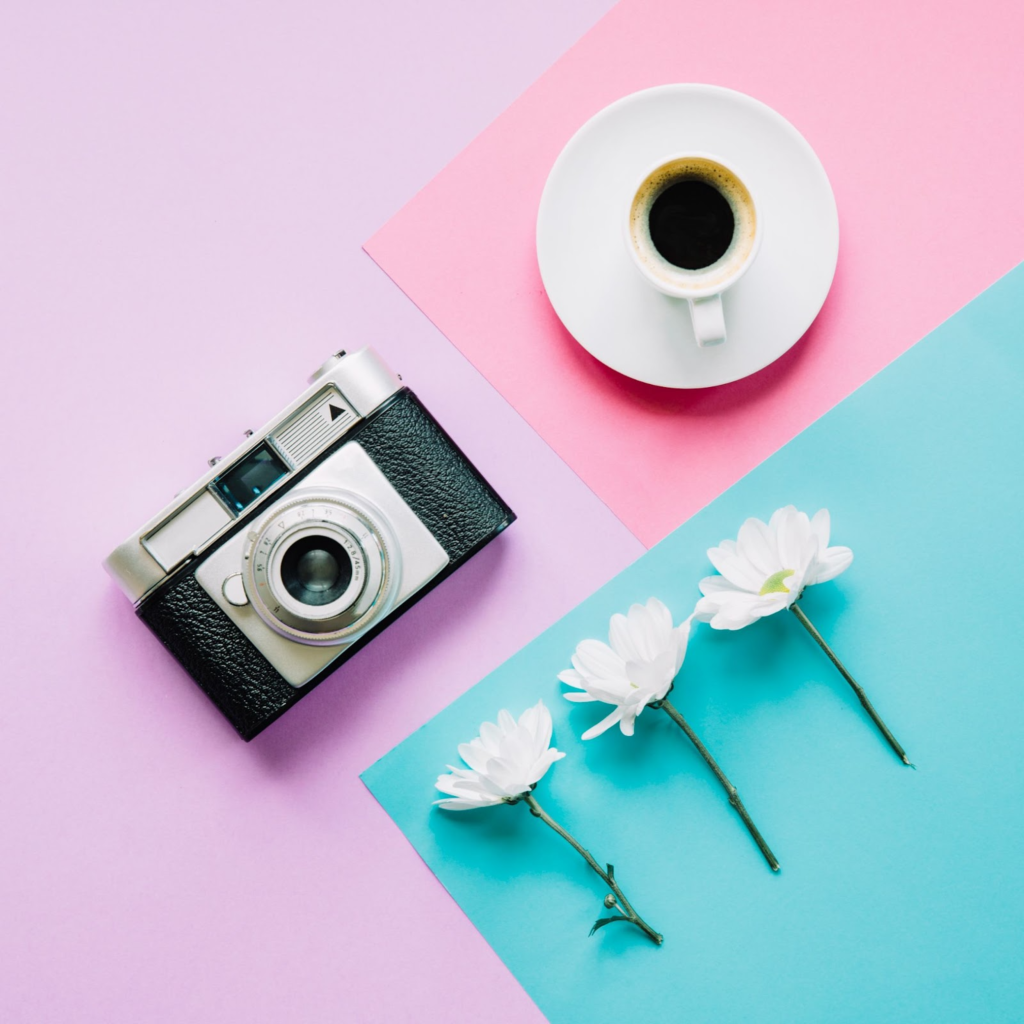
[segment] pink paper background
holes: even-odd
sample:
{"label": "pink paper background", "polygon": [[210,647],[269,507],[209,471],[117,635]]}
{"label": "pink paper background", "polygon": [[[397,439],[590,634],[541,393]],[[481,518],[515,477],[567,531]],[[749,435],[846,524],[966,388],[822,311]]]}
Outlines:
{"label": "pink paper background", "polygon": [[[1024,159],[1022,124],[1024,8],[1008,1],[937,5],[924,1],[827,5],[810,0],[773,4],[624,0],[366,244],[367,251],[647,546],[656,542],[1024,257],[1024,205],[1015,199],[1012,184]],[[745,381],[699,392],[676,392],[633,382],[602,366],[575,343],[558,321],[542,290],[534,249],[535,215],[546,175],[563,145],[590,116],[615,99],[641,88],[676,81],[710,82],[746,92],[774,107],[795,124],[817,151],[830,177],[839,207],[841,239],[837,275],[823,310],[801,342],[777,363]]]}

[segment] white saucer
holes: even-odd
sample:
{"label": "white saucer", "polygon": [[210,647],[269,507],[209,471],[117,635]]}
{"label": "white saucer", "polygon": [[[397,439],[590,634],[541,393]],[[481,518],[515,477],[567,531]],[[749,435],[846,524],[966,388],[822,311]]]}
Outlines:
{"label": "white saucer", "polygon": [[[710,85],[678,84],[653,88],[624,97],[598,113],[574,135],[555,162],[542,195],[537,222],[537,253],[543,283],[554,309],[570,333],[592,356],[621,373],[647,383],[676,388],[697,388],[724,384],[755,373],[782,355],[803,335],[823,305],[834,275],[838,251],[838,219],[835,201],[826,173],[810,145],[788,121],[763,103],[736,91]],[[708,152],[740,167],[756,199],[764,230],[761,251],[745,276],[723,296],[728,339],[722,345],[699,349],[694,340],[686,301],[660,294],[638,274],[625,247],[623,224],[630,193],[642,174],[664,156],[685,151]]]}

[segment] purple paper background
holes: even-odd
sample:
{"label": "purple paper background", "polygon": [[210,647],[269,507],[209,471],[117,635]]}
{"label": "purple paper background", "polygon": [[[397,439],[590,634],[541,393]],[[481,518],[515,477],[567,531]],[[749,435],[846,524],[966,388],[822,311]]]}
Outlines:
{"label": "purple paper background", "polygon": [[[359,772],[638,555],[642,547],[364,255],[359,246],[611,5],[607,0],[403,3],[7,4],[0,20],[0,394],[7,434],[2,461],[3,574],[0,578],[0,1021],[9,1022],[463,1021],[486,1011],[488,1023],[539,1021],[540,1014],[357,779]],[[145,629],[99,567],[108,550],[202,472],[208,455],[227,450],[297,393],[309,372],[336,347],[371,342],[392,362],[521,516],[517,525],[252,745],[243,744]]]}

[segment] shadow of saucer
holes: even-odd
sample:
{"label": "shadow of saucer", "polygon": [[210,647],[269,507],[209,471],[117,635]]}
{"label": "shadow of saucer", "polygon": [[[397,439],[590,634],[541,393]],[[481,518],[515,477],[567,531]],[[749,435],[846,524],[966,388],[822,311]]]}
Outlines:
{"label": "shadow of saucer", "polygon": [[601,362],[580,345],[564,326],[552,307],[548,306],[550,332],[585,384],[606,400],[625,403],[652,413],[684,418],[711,419],[728,415],[739,408],[766,402],[793,376],[815,345],[818,337],[827,330],[842,287],[841,262],[829,293],[815,319],[797,342],[780,357],[754,374],[731,383],[706,388],[680,389],[649,384],[624,375]]}
{"label": "shadow of saucer", "polygon": [[680,389],[649,384],[626,376],[602,363],[583,348],[559,322],[558,331],[559,342],[565,346],[579,373],[595,389],[602,394],[611,396],[652,413],[704,419],[727,415],[738,408],[766,401],[797,370],[821,329],[817,318],[793,347],[776,360],[754,374],[731,383],[706,388]]}

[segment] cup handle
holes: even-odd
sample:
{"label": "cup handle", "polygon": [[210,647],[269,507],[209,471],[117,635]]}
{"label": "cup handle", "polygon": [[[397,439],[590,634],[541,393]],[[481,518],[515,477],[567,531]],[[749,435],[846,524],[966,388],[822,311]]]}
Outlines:
{"label": "cup handle", "polygon": [[688,300],[695,339],[699,347],[707,347],[720,344],[725,341],[726,335],[722,298],[720,294]]}

